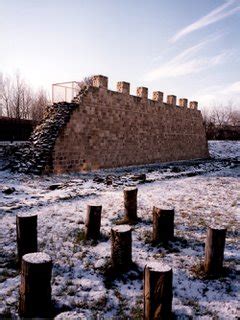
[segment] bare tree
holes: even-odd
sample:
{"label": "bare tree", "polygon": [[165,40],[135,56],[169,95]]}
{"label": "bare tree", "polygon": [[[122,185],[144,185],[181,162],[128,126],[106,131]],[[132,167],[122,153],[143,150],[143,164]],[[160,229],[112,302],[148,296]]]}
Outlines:
{"label": "bare tree", "polygon": [[85,77],[82,81],[78,82],[78,86],[80,90],[85,88],[89,86],[92,86],[93,84],[93,76],[87,76],[89,77]]}
{"label": "bare tree", "polygon": [[203,121],[206,125],[208,123],[210,118],[209,113],[209,111],[207,107],[203,107],[202,109],[201,107],[202,118],[203,116]]}
{"label": "bare tree", "polygon": [[222,105],[214,106],[214,107],[209,116],[210,122],[216,125],[221,127],[225,125],[229,125],[230,124],[230,120],[232,116],[233,110],[233,104],[230,100],[226,106]]}
{"label": "bare tree", "polygon": [[9,117],[12,117],[11,107],[12,91],[12,87],[11,82],[9,77],[4,77],[3,74],[0,74],[0,100],[3,110],[2,110],[5,115]]}
{"label": "bare tree", "polygon": [[35,93],[33,90],[21,77],[18,72],[14,77],[10,77],[4,76],[0,73],[0,103],[3,109],[3,114],[8,117],[20,119],[32,119],[38,121],[40,121],[43,115],[43,109],[48,103],[47,95],[43,90],[39,90]]}
{"label": "bare tree", "polygon": [[229,121],[230,125],[235,126],[240,126],[240,113],[239,109],[237,110],[233,110],[230,116],[230,117]]}
{"label": "bare tree", "polygon": [[214,106],[213,110],[206,109],[208,108],[203,108],[203,117],[207,135],[209,139],[231,139],[231,138],[235,139],[239,136],[240,118],[240,112],[233,104],[230,100],[226,105],[222,105]]}
{"label": "bare tree", "polygon": [[20,118],[29,119],[30,115],[30,111],[32,100],[33,94],[31,89],[30,88],[21,77],[19,73],[17,73],[13,79],[12,90],[12,96],[11,107],[13,114],[14,117],[20,119]]}
{"label": "bare tree", "polygon": [[35,95],[34,99],[32,103],[31,111],[30,115],[33,120],[38,122],[42,120],[43,118],[44,112],[49,103],[49,100],[46,93],[43,89],[40,89]]}

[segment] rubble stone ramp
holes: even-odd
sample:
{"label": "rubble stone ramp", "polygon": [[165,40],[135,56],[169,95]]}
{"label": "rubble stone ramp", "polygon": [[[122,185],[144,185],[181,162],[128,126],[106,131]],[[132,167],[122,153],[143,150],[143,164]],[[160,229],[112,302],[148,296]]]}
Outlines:
{"label": "rubble stone ramp", "polygon": [[71,103],[65,102],[54,103],[53,105],[47,107],[46,110],[43,121],[36,127],[28,141],[20,146],[15,145],[7,147],[5,151],[5,155],[8,159],[7,167],[13,171],[25,173],[41,174],[47,168],[50,172],[51,161],[52,152],[57,138],[60,132],[66,125],[70,118],[72,113],[79,105],[81,97],[85,95],[87,91],[87,87],[80,91],[78,95]]}

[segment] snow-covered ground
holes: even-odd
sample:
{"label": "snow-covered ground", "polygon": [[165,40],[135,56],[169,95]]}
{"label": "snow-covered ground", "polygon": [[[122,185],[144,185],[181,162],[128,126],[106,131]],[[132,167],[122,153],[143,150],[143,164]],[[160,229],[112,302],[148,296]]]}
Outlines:
{"label": "snow-covered ground", "polygon": [[[88,319],[100,316],[104,319],[141,319],[143,307],[143,289],[142,272],[146,263],[152,261],[162,261],[168,263],[173,269],[174,278],[173,283],[174,287],[173,310],[176,319],[238,319],[239,284],[236,279],[240,268],[239,261],[240,256],[237,244],[239,237],[240,159],[240,142],[212,142],[208,145],[213,159],[204,161],[191,161],[172,164],[156,165],[100,171],[87,174],[36,177],[0,171],[0,190],[12,188],[16,190],[9,195],[0,191],[0,242],[1,246],[0,269],[0,318],[17,318],[18,291],[20,278],[16,266],[16,238],[15,221],[17,212],[38,213],[38,230],[39,250],[47,253],[53,258],[52,296],[56,312],[73,311],[72,315],[63,315],[60,319],[80,318],[80,313]],[[136,264],[135,268],[119,278],[112,280],[106,277],[106,272],[109,262],[111,246],[110,229],[123,214],[123,189],[124,185],[138,185],[138,216],[142,219],[133,229],[133,260]],[[211,221],[228,227],[225,251],[225,262],[226,274],[218,279],[210,280],[203,277],[200,268],[204,253],[204,243],[206,235],[206,227]],[[152,246],[150,241],[152,228],[151,219],[153,205],[160,206],[170,205],[175,207],[175,240],[166,248]],[[84,224],[87,204],[97,202],[103,206],[101,231],[103,237],[96,243],[88,242],[83,239]],[[134,175],[145,173],[147,178],[145,182],[135,181]]]}

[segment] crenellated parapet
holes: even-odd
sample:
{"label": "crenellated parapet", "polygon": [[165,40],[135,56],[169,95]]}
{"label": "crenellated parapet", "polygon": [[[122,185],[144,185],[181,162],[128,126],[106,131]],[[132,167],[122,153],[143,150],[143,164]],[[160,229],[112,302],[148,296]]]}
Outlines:
{"label": "crenellated parapet", "polygon": [[[188,99],[184,98],[180,98],[177,106],[177,97],[174,95],[167,95],[166,102],[164,102],[164,93],[160,91],[153,91],[152,95],[152,99],[148,99],[148,88],[144,87],[137,87],[136,90],[136,96],[142,99],[140,100],[144,102],[149,101],[149,103],[155,102],[158,106],[162,105],[180,108],[187,108],[193,110],[198,110],[198,102],[194,101],[190,101],[188,105]],[[101,75],[97,75],[93,76],[93,86],[95,87],[104,89],[110,91],[112,91],[108,89],[108,77]],[[126,95],[130,95],[132,97],[136,97],[131,95],[130,94],[130,83],[123,81],[119,82],[117,82],[116,92],[119,93]]]}
{"label": "crenellated parapet", "polygon": [[35,130],[24,148],[16,154],[16,158],[12,162],[12,168],[22,172],[41,173],[46,172],[63,173],[135,165],[163,162],[205,158],[209,156],[203,120],[196,101],[191,101],[188,107],[188,100],[184,98],[179,99],[178,106],[176,95],[166,95],[165,102],[163,92],[155,90],[152,94],[152,99],[148,99],[148,87],[137,87],[135,96],[130,94],[130,83],[123,81],[117,83],[116,91],[108,89],[108,78],[102,75],[97,75],[92,78],[92,85],[85,85],[71,103],[60,102],[49,107],[43,121]]}

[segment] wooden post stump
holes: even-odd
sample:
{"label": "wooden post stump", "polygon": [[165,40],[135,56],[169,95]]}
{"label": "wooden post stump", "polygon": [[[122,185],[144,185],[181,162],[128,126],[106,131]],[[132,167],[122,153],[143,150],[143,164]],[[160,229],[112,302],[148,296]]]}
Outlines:
{"label": "wooden post stump", "polygon": [[138,189],[135,187],[128,187],[124,188],[124,206],[125,218],[128,222],[133,224],[137,222],[137,195]]}
{"label": "wooden post stump", "polygon": [[152,214],[153,214],[153,233],[152,237],[153,243],[157,244],[161,242],[165,244],[169,241],[173,240],[174,236],[174,209],[169,207],[170,208],[158,208],[154,206]]}
{"label": "wooden post stump", "polygon": [[100,205],[88,205],[87,208],[87,213],[85,225],[85,235],[86,239],[90,239],[97,240],[100,236],[101,218],[102,206]]}
{"label": "wooden post stump", "polygon": [[19,307],[19,314],[21,317],[25,317],[29,318],[34,317],[40,317],[49,318],[51,311],[51,283],[52,261],[49,255],[41,252],[27,254],[22,257],[21,274],[20,292]]}
{"label": "wooden post stump", "polygon": [[37,214],[29,215],[25,214],[21,213],[23,214],[18,214],[16,217],[16,226],[17,240],[18,262],[20,268],[21,264],[22,256],[28,253],[37,252],[38,248],[37,243]]}
{"label": "wooden post stump", "polygon": [[164,320],[172,319],[172,300],[173,296],[172,289],[172,282],[173,276],[171,267],[167,265],[160,262],[153,262],[146,265],[144,271],[144,319],[147,320],[161,319]]}
{"label": "wooden post stump", "polygon": [[118,271],[124,271],[129,269],[132,263],[132,230],[130,226],[124,225],[120,225],[122,226],[117,226],[112,228],[111,231],[111,239],[112,243],[111,254],[112,265],[115,270]]}
{"label": "wooden post stump", "polygon": [[207,236],[205,246],[205,256],[204,267],[205,271],[208,275],[217,277],[220,276],[223,270],[224,251],[226,234],[227,229],[225,228],[214,226],[209,226],[207,232]]}

